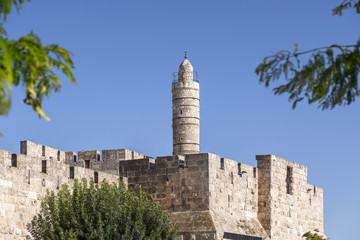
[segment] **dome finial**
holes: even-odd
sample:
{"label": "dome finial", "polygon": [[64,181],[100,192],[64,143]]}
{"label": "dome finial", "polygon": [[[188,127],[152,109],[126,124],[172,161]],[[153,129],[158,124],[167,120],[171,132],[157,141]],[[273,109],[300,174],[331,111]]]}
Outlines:
{"label": "dome finial", "polygon": [[185,55],[184,58],[187,59],[187,51],[185,51]]}

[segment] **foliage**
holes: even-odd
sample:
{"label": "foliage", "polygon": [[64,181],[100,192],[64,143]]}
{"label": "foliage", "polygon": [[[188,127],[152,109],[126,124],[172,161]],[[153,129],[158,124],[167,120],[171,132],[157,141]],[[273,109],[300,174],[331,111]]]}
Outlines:
{"label": "foliage", "polygon": [[[299,102],[306,98],[309,104],[317,102],[322,109],[332,109],[336,106],[341,105],[350,105],[360,94],[359,82],[360,74],[360,38],[355,45],[339,45],[335,44],[302,52],[298,52],[298,47],[296,43],[293,51],[284,50],[280,51],[273,55],[264,58],[262,63],[258,65],[255,71],[260,78],[260,83],[264,83],[267,88],[270,84],[270,82],[279,80],[283,76],[287,82],[273,89],[275,95],[280,95],[284,93],[289,93],[289,101],[293,102],[293,110]],[[342,15],[343,10],[351,8],[355,9],[356,13],[360,14],[360,0],[345,0],[342,4],[333,9],[333,15]],[[307,54],[312,54],[307,62],[302,66],[300,62]]]}
{"label": "foliage", "polygon": [[[38,114],[47,120],[51,120],[45,114],[42,109],[42,104],[44,97],[49,97],[52,91],[59,91],[62,83],[55,71],[59,70],[75,84],[75,80],[71,71],[74,67],[71,57],[71,53],[55,44],[43,45],[38,37],[32,32],[25,36],[15,39],[9,39],[3,26],[3,22],[0,22],[0,115],[7,115],[11,105],[11,90],[13,86],[23,86],[25,89],[25,96],[23,103],[30,105]],[[24,1],[30,2],[32,0],[0,0],[0,18],[4,22],[10,13],[13,6],[16,8],[17,12],[21,11]]]}
{"label": "foliage", "polygon": [[337,15],[341,16],[344,9],[354,8],[357,14],[360,14],[360,1],[356,0],[344,0],[343,3],[333,9],[333,15]]}
{"label": "foliage", "polygon": [[105,181],[96,186],[91,179],[89,186],[85,178],[81,182],[75,181],[74,185],[71,192],[67,185],[63,185],[61,190],[55,196],[54,192],[48,193],[46,197],[41,204],[41,208],[40,212],[27,226],[29,231],[34,239],[73,239],[95,239],[99,240],[112,239],[134,240],[147,239],[176,239],[176,230],[170,222],[169,214],[163,211],[161,207],[152,199],[149,200],[145,193],[140,190],[139,196],[132,191],[127,189],[122,180],[117,183],[110,184]]}
{"label": "foliage", "polygon": [[315,233],[307,232],[302,236],[305,238],[307,239],[305,240],[329,240],[323,236],[319,235],[318,232],[320,232],[316,229],[315,228]]}

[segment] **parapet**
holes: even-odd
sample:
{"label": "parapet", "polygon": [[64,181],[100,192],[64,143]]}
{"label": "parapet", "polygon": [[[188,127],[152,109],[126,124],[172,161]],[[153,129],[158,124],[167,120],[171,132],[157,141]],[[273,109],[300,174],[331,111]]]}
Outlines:
{"label": "parapet", "polygon": [[90,162],[109,161],[129,160],[146,158],[147,156],[143,154],[127,149],[122,149],[102,150],[102,159],[101,156],[100,151],[96,150],[79,151],[78,154],[72,151],[68,152],[61,151],[52,147],[36,143],[31,141],[26,140],[20,142],[20,153],[28,156],[45,158],[51,160],[57,160],[63,162],[69,163],[78,162],[82,162],[90,159]]}
{"label": "parapet", "polygon": [[[49,147],[27,141],[21,142],[21,150],[22,154],[8,152],[10,151],[0,150],[0,239],[25,239],[27,233],[26,226],[39,211],[41,202],[46,195],[48,190],[56,192],[60,189],[63,184],[72,185],[76,179],[93,179],[94,183],[100,183],[104,178],[108,182],[112,183],[117,181],[119,177],[116,175],[91,169],[64,164],[65,153]],[[57,160],[57,152],[60,152],[59,160]],[[126,178],[124,181],[127,184]],[[43,154],[43,148],[45,153]]]}
{"label": "parapet", "polygon": [[96,150],[92,150],[88,151],[79,151],[78,154],[78,158],[79,162],[84,161],[86,162],[87,161],[93,162],[100,161],[100,152]]}
{"label": "parapet", "polygon": [[[258,165],[259,178],[258,179],[258,219],[266,230],[271,239],[300,239],[305,232],[317,229],[323,234],[323,193],[322,189],[314,186],[307,183],[307,167],[298,163],[292,162],[276,156],[268,154],[269,155],[257,155],[256,158]],[[285,226],[284,229],[278,227]]]}
{"label": "parapet", "polygon": [[125,160],[130,160],[146,158],[146,157],[148,157],[143,154],[127,149],[115,149],[113,150],[102,150],[102,157],[103,161]]}
{"label": "parapet", "polygon": [[33,157],[40,157],[45,158],[51,160],[56,160],[61,162],[65,162],[65,152],[63,151],[58,150],[54,148],[36,143],[29,141],[25,140],[27,141],[21,141],[20,144],[20,153],[26,155]]}

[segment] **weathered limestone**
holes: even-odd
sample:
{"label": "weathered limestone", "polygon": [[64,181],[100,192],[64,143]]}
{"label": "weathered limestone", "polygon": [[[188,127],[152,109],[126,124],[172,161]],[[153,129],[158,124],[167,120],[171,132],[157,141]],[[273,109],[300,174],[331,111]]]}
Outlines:
{"label": "weathered limestone", "polygon": [[[309,195],[308,190],[312,186],[306,183],[306,167],[274,156],[278,160],[277,164],[259,160],[263,156],[258,156],[259,169],[228,159],[220,158],[220,156],[208,153],[182,155],[180,156],[159,157],[155,160],[150,158],[130,161],[120,161],[121,175],[128,178],[129,187],[136,189],[141,188],[146,192],[153,195],[155,200],[166,210],[170,212],[173,220],[179,227],[179,239],[222,239],[228,236],[244,235],[267,239],[302,239],[302,233],[316,229],[323,231],[322,198],[322,189],[316,188],[316,196]],[[292,189],[293,197],[289,199],[286,186],[286,174],[288,165],[294,168],[292,177],[295,185]],[[280,183],[283,188],[275,190],[267,190],[267,186],[276,186]],[[277,173],[283,173],[279,178],[269,177]],[[308,205],[310,196],[313,205]]]}
{"label": "weathered limestone", "polygon": [[288,161],[282,158],[271,155],[258,155],[256,158],[258,162],[259,180],[259,188],[258,217],[271,239],[300,239],[303,234],[308,231],[313,231],[317,229],[323,234],[323,190],[307,183],[307,167],[300,164]]}
{"label": "weathered limestone", "polygon": [[200,153],[200,114],[199,110],[200,106],[199,91],[199,83],[193,79],[193,68],[190,62],[186,59],[180,64],[178,75],[178,79],[172,83],[172,94],[173,124],[173,155],[189,154],[194,153]]}
{"label": "weathered limestone", "polygon": [[26,228],[26,224],[30,222],[33,217],[39,210],[41,201],[46,194],[47,190],[58,191],[63,184],[73,185],[74,179],[93,178],[97,175],[97,181],[100,182],[105,178],[110,182],[116,181],[119,177],[116,175],[95,171],[92,169],[87,169],[80,167],[76,167],[65,164],[65,153],[56,149],[38,144],[28,141],[21,141],[21,152],[29,154],[14,154],[4,150],[0,150],[0,239],[24,239],[27,233]]}

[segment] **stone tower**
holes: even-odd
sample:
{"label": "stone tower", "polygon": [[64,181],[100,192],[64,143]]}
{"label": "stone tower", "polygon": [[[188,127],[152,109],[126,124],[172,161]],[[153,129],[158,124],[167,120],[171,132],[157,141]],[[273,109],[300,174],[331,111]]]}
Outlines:
{"label": "stone tower", "polygon": [[173,81],[172,86],[172,102],[173,118],[172,122],[173,132],[173,155],[178,155],[196,153],[200,153],[200,114],[199,83],[196,77],[194,80],[193,67],[187,58],[185,53],[185,58],[179,67],[178,78]]}

